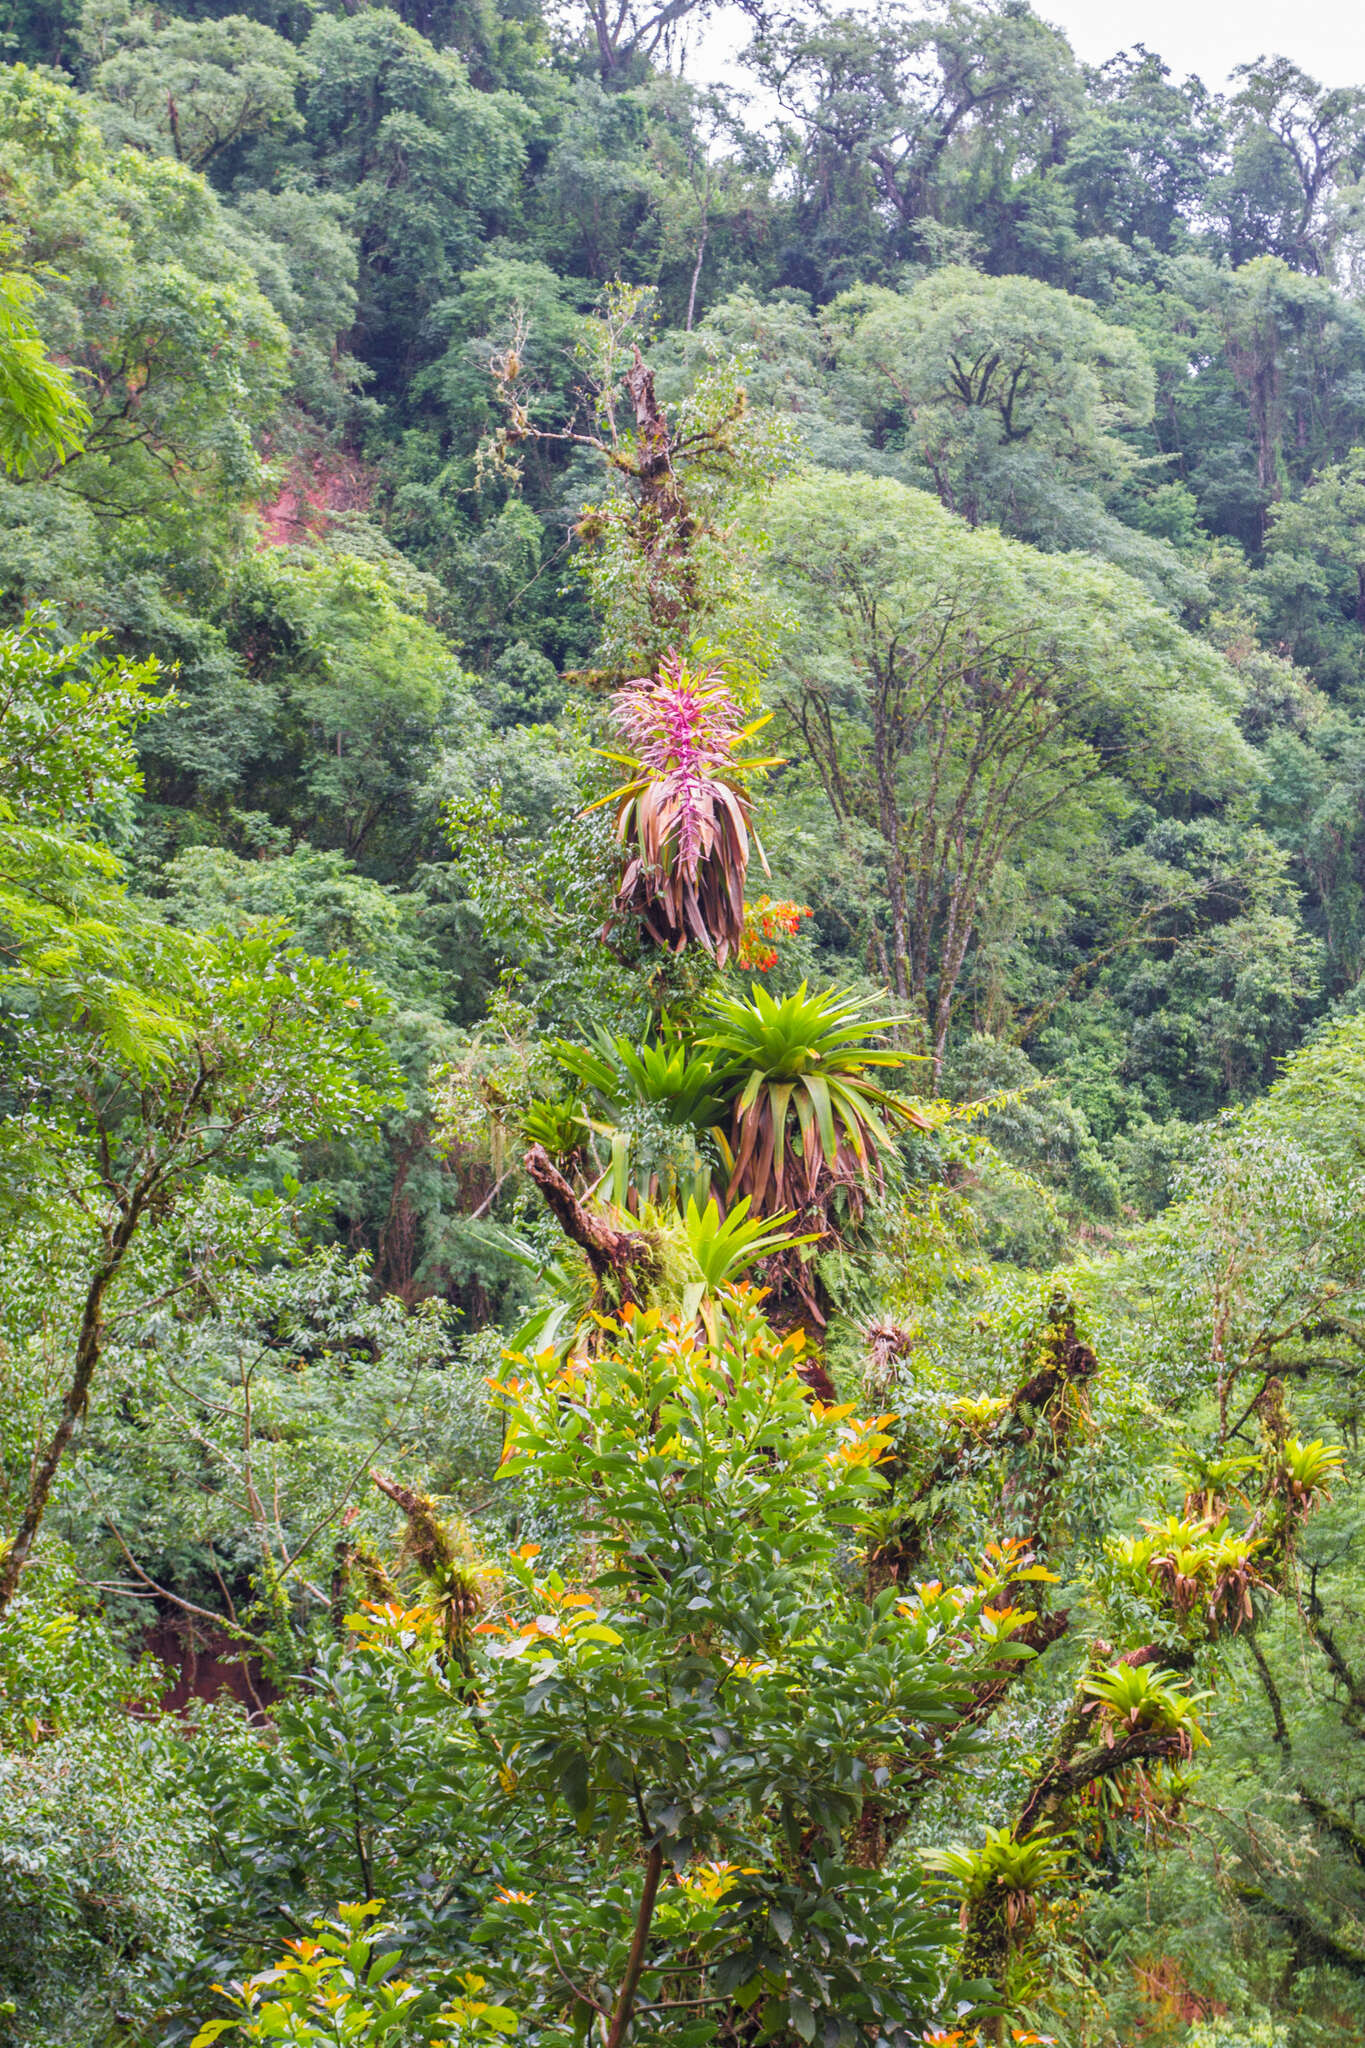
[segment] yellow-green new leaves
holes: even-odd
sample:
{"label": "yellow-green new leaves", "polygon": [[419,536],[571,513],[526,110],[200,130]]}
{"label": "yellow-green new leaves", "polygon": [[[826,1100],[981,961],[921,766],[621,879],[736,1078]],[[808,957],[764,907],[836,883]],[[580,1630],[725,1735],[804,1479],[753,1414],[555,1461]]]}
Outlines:
{"label": "yellow-green new leaves", "polygon": [[128,900],[107,833],[121,821],[141,783],[132,736],[166,702],[149,694],[158,677],[154,662],[130,665],[99,657],[94,634],[61,647],[35,620],[0,633],[0,1000],[79,1022],[118,1056],[141,1066],[157,1061],[180,1035],[171,993],[184,943]]}
{"label": "yellow-green new leaves", "polygon": [[402,1948],[382,1946],[396,1934],[377,1919],[385,1901],[371,1900],[338,1906],[336,1919],[314,1922],[315,1936],[287,1941],[283,1958],[273,1968],[217,1991],[238,2016],[210,2019],[196,2033],[191,2048],[211,2048],[227,2034],[241,2042],[293,2044],[293,2048],[374,2048],[381,2043],[410,2048],[489,2048],[517,2032],[516,2014],[484,1997],[487,1981],[471,1971],[459,1976],[460,1994],[447,2001],[398,1974]]}
{"label": "yellow-green new leaves", "polygon": [[90,421],[89,411],[70,375],[51,362],[30,312],[38,289],[33,279],[12,272],[0,274],[0,467],[20,477],[46,463],[63,461],[75,452]]}

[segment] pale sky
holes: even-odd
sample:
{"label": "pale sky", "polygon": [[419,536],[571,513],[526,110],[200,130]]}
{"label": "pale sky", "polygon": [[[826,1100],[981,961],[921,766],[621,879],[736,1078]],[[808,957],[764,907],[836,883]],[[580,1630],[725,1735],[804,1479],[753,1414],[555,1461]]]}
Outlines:
{"label": "pale sky", "polygon": [[[1139,41],[1160,55],[1177,77],[1196,72],[1211,89],[1224,90],[1233,67],[1263,55],[1284,55],[1325,85],[1365,85],[1365,4],[1360,0],[1243,0],[1232,6],[1224,0],[1032,0],[1038,14],[1063,29],[1081,61],[1094,64]],[[724,10],[704,28],[687,57],[686,71],[699,82],[721,82],[743,88],[745,81],[734,61],[751,34],[742,16]]]}
{"label": "pale sky", "polygon": [[1222,0],[1033,0],[1038,14],[1064,30],[1081,61],[1094,64],[1139,40],[1162,56],[1175,74],[1197,73],[1210,88],[1222,89],[1233,66],[1264,54],[1286,56],[1327,86],[1365,84],[1365,10],[1357,0],[1245,0],[1230,6]]}

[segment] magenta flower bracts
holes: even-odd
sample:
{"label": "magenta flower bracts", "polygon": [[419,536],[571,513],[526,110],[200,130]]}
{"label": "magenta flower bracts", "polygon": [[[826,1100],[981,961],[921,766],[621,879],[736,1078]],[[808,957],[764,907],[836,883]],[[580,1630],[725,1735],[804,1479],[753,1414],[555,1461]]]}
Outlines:
{"label": "magenta flower bracts", "polygon": [[629,770],[629,780],[603,801],[617,804],[616,831],[628,855],[618,895],[618,907],[636,912],[654,941],[678,953],[691,939],[723,964],[738,948],[744,932],[744,889],[752,839],[751,800],[743,779],[748,772],[773,762],[738,756],[767,716],[746,724],[718,668],[691,670],[672,652],[654,677],[635,679],[613,695],[612,720],[630,752],[607,756]]}

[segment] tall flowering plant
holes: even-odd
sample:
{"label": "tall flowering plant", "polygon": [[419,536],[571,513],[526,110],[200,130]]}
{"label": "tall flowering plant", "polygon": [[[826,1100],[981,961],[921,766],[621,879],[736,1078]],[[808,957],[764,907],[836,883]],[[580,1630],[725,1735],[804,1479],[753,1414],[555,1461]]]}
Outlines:
{"label": "tall flowering plant", "polygon": [[679,953],[691,939],[722,964],[740,947],[745,931],[744,889],[752,841],[767,872],[763,850],[751,828],[752,801],[743,778],[754,769],[774,764],[770,759],[741,758],[752,736],[768,722],[768,714],[746,725],[718,667],[691,669],[673,652],[654,676],[635,679],[613,694],[611,717],[628,750],[606,756],[628,770],[628,780],[602,801],[616,804],[616,832],[627,854],[617,904],[636,913],[655,942]]}

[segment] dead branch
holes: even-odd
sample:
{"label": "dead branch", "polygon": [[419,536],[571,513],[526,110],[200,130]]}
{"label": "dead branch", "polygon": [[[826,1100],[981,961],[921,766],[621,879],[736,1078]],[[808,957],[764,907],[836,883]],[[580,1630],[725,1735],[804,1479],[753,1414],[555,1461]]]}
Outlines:
{"label": "dead branch", "polygon": [[590,1210],[578,1199],[568,1181],[559,1173],[542,1146],[535,1145],[525,1160],[526,1172],[537,1185],[566,1235],[584,1251],[599,1289],[605,1289],[618,1306],[637,1300],[633,1276],[647,1274],[655,1266],[656,1254],[647,1235],[618,1230]]}

